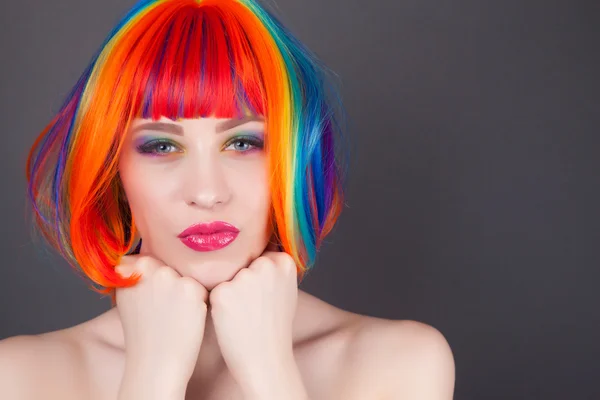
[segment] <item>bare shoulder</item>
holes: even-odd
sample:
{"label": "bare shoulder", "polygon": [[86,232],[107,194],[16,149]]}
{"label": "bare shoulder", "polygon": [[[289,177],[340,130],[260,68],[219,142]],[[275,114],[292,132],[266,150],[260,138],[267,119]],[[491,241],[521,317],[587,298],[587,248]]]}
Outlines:
{"label": "bare shoulder", "polygon": [[453,398],[455,375],[454,357],[448,341],[438,329],[421,322],[410,320],[391,320],[366,316],[361,316],[354,330],[354,334],[349,345],[347,365],[356,374],[356,378],[368,386],[365,390],[375,395],[377,399],[417,398],[425,400],[448,400]]}
{"label": "bare shoulder", "polygon": [[[340,373],[335,385],[335,395],[330,398],[357,399],[374,399],[378,400],[391,399],[449,400],[454,397],[455,369],[454,358],[450,345],[442,333],[431,325],[412,320],[393,320],[368,316],[347,311],[318,300],[307,314],[320,327],[330,325],[334,329],[329,329],[324,341],[331,355],[331,349],[338,348],[336,366]],[[319,357],[319,367],[323,362],[323,358]],[[305,303],[315,303],[309,299]]]}
{"label": "bare shoulder", "polygon": [[67,330],[62,330],[36,335],[22,335],[10,337],[0,341],[0,384],[3,394],[6,398],[27,400],[43,398],[50,399],[75,399],[78,392],[78,386],[82,383],[79,378],[81,351],[76,341],[72,340]]}

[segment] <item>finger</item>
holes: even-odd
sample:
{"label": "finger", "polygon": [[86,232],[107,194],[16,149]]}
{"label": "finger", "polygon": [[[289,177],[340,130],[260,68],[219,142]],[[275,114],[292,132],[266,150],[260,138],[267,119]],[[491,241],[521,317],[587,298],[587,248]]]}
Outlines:
{"label": "finger", "polygon": [[279,251],[280,252],[267,252],[263,253],[263,257],[270,259],[275,265],[283,267],[288,267],[294,270],[297,274],[297,269],[296,264],[294,260],[288,253]]}

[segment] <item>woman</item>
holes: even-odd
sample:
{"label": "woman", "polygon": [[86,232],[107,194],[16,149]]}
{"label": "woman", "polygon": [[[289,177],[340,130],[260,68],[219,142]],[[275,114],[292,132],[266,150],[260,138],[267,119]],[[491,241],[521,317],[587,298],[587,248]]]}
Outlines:
{"label": "woman", "polygon": [[267,11],[253,0],[148,0],[138,2],[112,31],[59,112],[35,142],[28,160],[27,175],[36,224],[44,238],[91,282],[91,289],[111,296],[113,308],[93,319],[56,332],[8,338],[0,343],[0,373],[5,399],[24,399],[451,399],[454,385],[454,362],[447,342],[437,329],[415,321],[393,321],[356,314],[334,307],[297,288],[299,283],[315,262],[316,251],[337,220],[343,204],[340,104],[326,77],[326,68]]}

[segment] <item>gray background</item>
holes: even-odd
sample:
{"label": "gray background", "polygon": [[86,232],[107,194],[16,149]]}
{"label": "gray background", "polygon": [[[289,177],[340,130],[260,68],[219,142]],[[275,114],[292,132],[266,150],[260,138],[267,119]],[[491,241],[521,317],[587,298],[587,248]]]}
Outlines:
{"label": "gray background", "polygon": [[[301,0],[278,0],[284,22],[339,75],[356,147],[347,194],[348,206],[321,253],[317,267],[303,284],[303,289],[342,308],[381,317],[424,321],[442,331],[453,348],[457,367],[456,399],[599,399],[600,313],[598,254],[600,192],[598,188],[599,65],[599,7],[597,2],[426,0]],[[2,145],[2,241],[3,265],[0,271],[0,337],[60,329],[88,319],[107,309],[110,302],[87,290],[82,281],[56,255],[37,256],[24,221],[25,155],[37,134],[45,126],[114,23],[135,2],[131,0],[78,0],[44,1],[3,1],[0,24]]]}

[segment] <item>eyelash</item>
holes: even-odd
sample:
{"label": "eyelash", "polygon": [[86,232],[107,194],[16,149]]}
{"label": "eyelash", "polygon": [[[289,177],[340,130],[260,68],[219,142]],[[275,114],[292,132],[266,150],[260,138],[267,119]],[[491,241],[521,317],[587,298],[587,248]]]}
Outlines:
{"label": "eyelash", "polygon": [[[164,145],[168,146],[177,147],[172,141],[165,139],[155,139],[137,146],[138,152],[144,154],[149,154],[153,156],[163,156],[173,152],[160,152],[156,151],[158,146]],[[254,147],[247,150],[237,151],[240,153],[246,153],[263,148],[263,141],[253,136],[238,136],[233,138],[227,142],[225,147],[229,147],[230,145],[235,143],[240,142],[246,143]]]}

